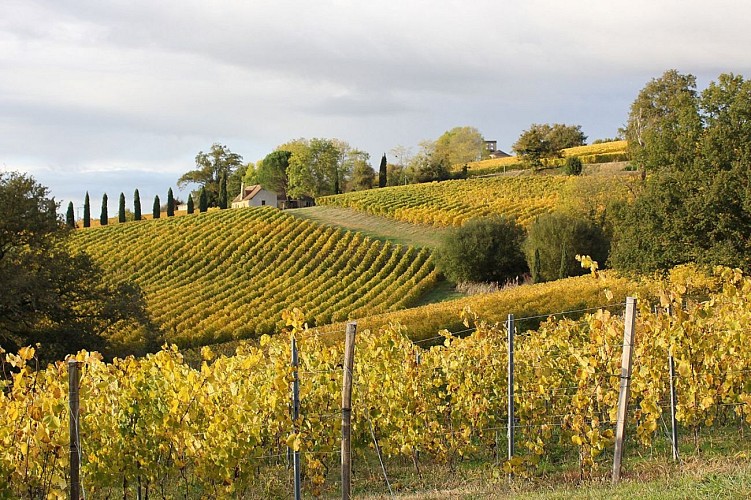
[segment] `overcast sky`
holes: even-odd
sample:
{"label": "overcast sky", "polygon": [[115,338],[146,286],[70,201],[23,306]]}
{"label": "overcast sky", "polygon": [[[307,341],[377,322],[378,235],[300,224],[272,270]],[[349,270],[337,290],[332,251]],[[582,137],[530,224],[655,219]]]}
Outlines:
{"label": "overcast sky", "polygon": [[516,0],[397,0],[366,1],[324,0],[173,0],[0,0],[0,170],[31,172],[64,206],[72,200],[78,209],[87,190],[92,198],[92,216],[98,216],[102,193],[108,193],[110,215],[116,214],[118,193],[124,192],[130,207],[135,187],[147,208],[157,193],[163,199],[181,174],[193,168],[195,155],[218,141],[253,163],[291,138],[336,137],[370,153],[374,165],[395,146],[413,147],[456,126],[473,126],[505,151],[531,123],[579,124],[590,140],[614,136],[626,120],[629,105],[646,82],[672,68],[698,76],[700,89],[724,71],[751,77],[751,2],[744,0],[626,0]]}

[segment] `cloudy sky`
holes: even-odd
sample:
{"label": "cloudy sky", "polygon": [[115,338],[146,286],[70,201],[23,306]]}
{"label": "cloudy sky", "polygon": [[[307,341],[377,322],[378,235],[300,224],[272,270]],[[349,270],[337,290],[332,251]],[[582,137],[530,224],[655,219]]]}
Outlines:
{"label": "cloudy sky", "polygon": [[0,0],[0,170],[30,172],[65,205],[72,200],[79,209],[85,191],[90,192],[94,217],[103,193],[108,193],[112,215],[120,192],[125,192],[129,204],[136,187],[145,203],[157,193],[163,199],[181,174],[193,168],[195,155],[217,141],[254,162],[285,141],[301,137],[339,138],[369,152],[373,163],[396,146],[413,147],[456,126],[472,125],[506,151],[529,124],[553,122],[581,125],[590,140],[614,136],[626,120],[629,105],[646,82],[671,68],[698,76],[700,89],[724,71],[751,77],[751,29],[751,3],[744,0],[628,0],[530,0],[511,2],[503,0],[294,0]]}

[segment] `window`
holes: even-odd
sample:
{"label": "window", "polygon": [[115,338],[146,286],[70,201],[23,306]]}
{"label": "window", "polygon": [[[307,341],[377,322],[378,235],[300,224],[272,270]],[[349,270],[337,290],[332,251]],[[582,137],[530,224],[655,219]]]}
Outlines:
{"label": "window", "polygon": [[262,200],[261,203],[262,206],[266,205],[266,200]]}

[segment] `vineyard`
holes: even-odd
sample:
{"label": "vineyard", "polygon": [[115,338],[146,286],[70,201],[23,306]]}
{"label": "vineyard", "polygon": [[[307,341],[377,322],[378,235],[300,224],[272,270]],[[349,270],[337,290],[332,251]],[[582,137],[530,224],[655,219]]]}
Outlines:
{"label": "vineyard", "polygon": [[[183,346],[200,345],[271,333],[283,326],[280,316],[282,309],[304,306],[309,324],[322,324],[404,308],[433,286],[437,277],[430,251],[375,241],[357,234],[298,219],[270,207],[218,211],[176,218],[122,224],[76,232],[72,244],[91,255],[106,271],[103,279],[131,280],[143,288],[151,317],[161,328],[167,341]],[[124,333],[122,342],[131,342]]]}
{"label": "vineyard", "polygon": [[[563,159],[548,160],[548,166],[563,166],[566,157],[579,157],[584,164],[628,161],[627,146],[627,141],[621,140],[562,149]],[[484,175],[526,168],[518,157],[512,156],[503,158],[489,159],[469,163],[468,168],[470,175]],[[453,165],[452,171],[462,171],[463,165]]]}
{"label": "vineyard", "polygon": [[[480,294],[453,300],[413,307],[407,309],[357,318],[359,327],[374,330],[386,327],[390,324],[400,324],[409,331],[411,340],[421,340],[435,335],[435,332],[445,328],[454,331],[462,329],[461,311],[468,308],[489,323],[503,323],[509,313],[521,318],[534,317],[520,325],[523,329],[536,327],[550,311],[570,311],[587,310],[611,303],[624,301],[628,294],[638,290],[646,295],[650,294],[648,286],[606,273],[599,280],[588,276],[573,277],[544,283],[510,287],[496,292]],[[316,327],[320,333],[326,334],[344,330],[344,322]],[[605,296],[609,292],[611,299]]]}
{"label": "vineyard", "polygon": [[407,222],[441,227],[461,225],[470,218],[497,215],[515,217],[523,226],[531,223],[537,215],[554,211],[559,200],[560,193],[566,186],[575,182],[574,178],[561,176],[527,176],[523,177],[502,177],[460,180],[392,187],[354,192],[316,199],[318,204],[346,207]]}
{"label": "vineyard", "polygon": [[[274,484],[268,478],[286,476],[287,447],[302,452],[305,495],[336,491],[330,472],[338,463],[342,346],[325,343],[303,325],[301,312],[285,313],[288,334],[262,337],[259,345],[241,347],[233,357],[216,356],[206,347],[200,369],[189,368],[175,346],[137,360],[131,357],[106,364],[96,354],[78,353],[83,369],[80,394],[79,437],[82,487],[93,498],[117,496],[265,497],[289,494],[289,483]],[[409,340],[401,326],[357,333],[352,412],[354,461],[362,460],[376,443],[388,462],[402,457],[415,463],[450,463],[464,458],[496,456],[505,447],[507,331],[484,323],[467,310],[463,315],[475,332],[464,338],[440,331],[441,344],[425,349]],[[677,420],[682,431],[696,436],[698,428],[751,424],[751,393],[747,382],[751,367],[751,348],[746,338],[751,317],[751,279],[734,270],[722,269],[711,279],[683,272],[658,288],[659,303],[642,301],[636,324],[629,424],[632,448],[649,447],[660,432],[670,381],[666,363],[670,354],[676,360]],[[572,459],[585,477],[609,465],[618,395],[624,322],[618,308],[607,307],[577,319],[549,320],[533,332],[518,330],[514,342],[514,391],[517,449],[512,460],[487,461],[499,474],[536,475],[543,464]],[[37,369],[34,348],[4,356],[0,411],[5,417],[0,423],[0,497],[64,498],[68,433],[66,363]],[[292,375],[289,337],[295,336],[300,350],[301,413],[299,422],[293,422],[288,407]]]}

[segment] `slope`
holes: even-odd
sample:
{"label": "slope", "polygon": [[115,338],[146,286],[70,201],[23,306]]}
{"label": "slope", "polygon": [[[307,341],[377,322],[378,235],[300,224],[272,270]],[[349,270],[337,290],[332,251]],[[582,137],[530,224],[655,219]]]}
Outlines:
{"label": "slope", "polygon": [[298,307],[304,310],[309,324],[322,324],[406,307],[434,285],[437,275],[430,251],[374,240],[355,233],[299,219],[272,208],[251,208],[209,212],[182,217],[130,223],[78,231],[73,240],[75,245],[92,256],[106,270],[104,280],[127,279],[142,286],[152,318],[160,325],[166,340],[183,346],[200,345],[275,332],[281,325],[281,310]]}

